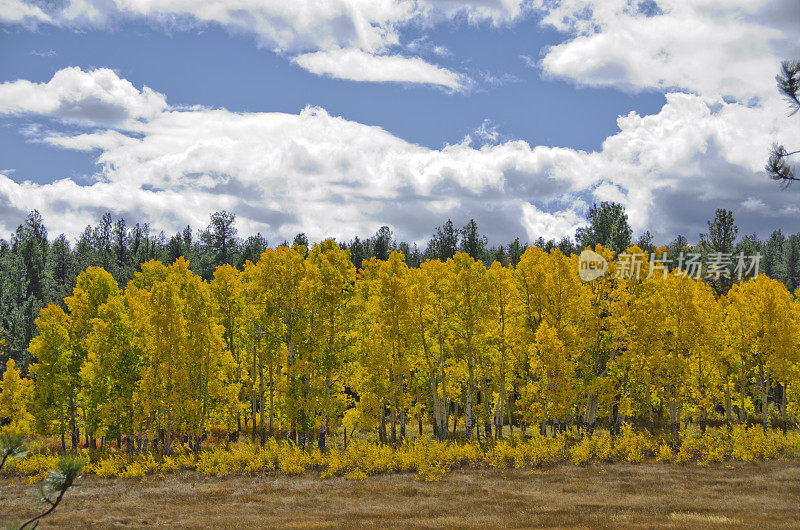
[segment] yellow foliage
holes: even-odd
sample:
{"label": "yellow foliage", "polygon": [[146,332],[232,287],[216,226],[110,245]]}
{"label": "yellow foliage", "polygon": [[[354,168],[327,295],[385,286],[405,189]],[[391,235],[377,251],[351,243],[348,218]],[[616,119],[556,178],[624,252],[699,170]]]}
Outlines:
{"label": "yellow foliage", "polygon": [[165,472],[174,472],[186,469],[195,469],[197,465],[196,455],[192,452],[184,451],[175,451],[170,455],[163,458],[160,467],[160,471]]}
{"label": "yellow foliage", "polygon": [[585,465],[592,461],[609,461],[613,459],[615,451],[610,434],[606,431],[596,431],[590,436],[584,434],[579,442],[570,449],[569,456],[573,464],[578,465]]}
{"label": "yellow foliage", "polygon": [[87,466],[87,470],[95,474],[100,477],[110,477],[119,476],[125,466],[126,462],[123,458],[118,455],[113,455],[96,461]]}
{"label": "yellow foliage", "polygon": [[27,405],[31,398],[32,390],[32,385],[29,379],[20,376],[20,372],[16,369],[14,360],[9,358],[6,364],[6,369],[0,382],[0,420],[7,420],[13,426],[27,432],[34,417],[28,411]]}
{"label": "yellow foliage", "polygon": [[[299,475],[316,469],[322,478],[337,477],[360,480],[372,475],[401,472],[412,473],[421,481],[436,481],[452,470],[464,467],[486,466],[497,469],[537,467],[568,462],[580,466],[595,462],[623,461],[637,463],[653,457],[660,463],[694,463],[704,465],[735,460],[746,462],[800,455],[800,432],[794,431],[784,437],[779,430],[764,431],[760,426],[738,426],[707,429],[705,433],[684,430],[680,436],[677,451],[667,443],[659,443],[647,433],[625,424],[619,437],[612,439],[607,430],[597,430],[591,436],[584,433],[577,439],[559,435],[553,438],[536,434],[527,439],[515,438],[499,440],[484,449],[476,443],[467,445],[421,437],[410,439],[395,447],[372,442],[356,441],[346,449],[334,446],[324,453],[315,448],[304,450],[291,442],[271,439],[262,447],[248,443],[238,443],[209,449],[199,454],[180,449],[160,459],[148,452],[134,455],[106,453],[88,465],[87,472],[103,477],[139,478],[155,472],[170,473],[192,468],[206,475],[223,476],[240,473],[253,474],[278,472],[283,475]],[[24,458],[12,461],[9,468],[30,477],[31,482],[39,480],[56,465],[58,455],[35,450]]]}
{"label": "yellow foliage", "polygon": [[35,482],[44,478],[48,471],[54,468],[58,461],[58,455],[49,453],[39,452],[35,452],[30,454],[25,458],[12,461],[14,467],[22,473],[30,476],[30,481]]}
{"label": "yellow foliage", "polygon": [[616,440],[615,449],[618,456],[628,462],[633,463],[637,463],[641,462],[645,455],[653,451],[656,446],[649,435],[643,432],[634,431],[633,427],[627,423],[622,426],[622,435]]}
{"label": "yellow foliage", "polygon": [[158,465],[154,457],[150,452],[145,454],[141,455],[136,459],[126,464],[125,468],[119,472],[118,476],[124,478],[136,478],[141,477],[158,470]]}
{"label": "yellow foliage", "polygon": [[658,452],[655,459],[659,462],[667,463],[671,463],[675,461],[675,454],[671,447],[667,444],[659,444]]}

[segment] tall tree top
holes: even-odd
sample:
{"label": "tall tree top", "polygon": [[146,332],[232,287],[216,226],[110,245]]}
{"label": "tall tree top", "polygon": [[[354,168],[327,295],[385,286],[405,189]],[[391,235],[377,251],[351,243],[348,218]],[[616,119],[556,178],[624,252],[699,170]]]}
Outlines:
{"label": "tall tree top", "polygon": [[579,228],[576,232],[576,240],[579,248],[594,247],[599,244],[616,252],[622,252],[631,246],[632,230],[629,224],[627,215],[622,205],[614,202],[602,202],[599,206],[595,204],[591,207],[588,216],[589,226]]}

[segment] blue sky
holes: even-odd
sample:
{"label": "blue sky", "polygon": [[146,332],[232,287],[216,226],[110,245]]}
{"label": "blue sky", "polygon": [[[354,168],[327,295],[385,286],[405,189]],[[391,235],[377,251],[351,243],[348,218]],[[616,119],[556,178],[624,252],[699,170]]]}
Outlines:
{"label": "blue sky", "polygon": [[[53,233],[77,234],[103,210],[171,232],[187,224],[200,228],[216,208],[237,212],[243,234],[259,231],[276,240],[304,230],[314,238],[363,236],[388,223],[399,237],[421,241],[448,216],[461,223],[473,216],[494,240],[572,235],[592,201],[615,200],[625,203],[636,231],[649,229],[665,242],[681,232],[694,239],[717,207],[733,208],[743,232],[798,231],[796,195],[768,183],[761,168],[771,142],[798,137],[798,119],[787,118],[772,79],[782,58],[799,50],[798,32],[784,21],[791,2],[698,2],[690,8],[677,0],[637,4],[622,0],[604,3],[576,0],[540,5],[536,1],[472,2],[389,0],[371,3],[337,0],[341,11],[288,13],[271,1],[244,3],[234,17],[225,9],[160,0],[152,13],[137,1],[67,3],[61,11],[14,0],[0,10],[0,210],[0,229],[8,234],[28,209],[39,208]],[[362,19],[370,21],[366,30],[354,31]]]}

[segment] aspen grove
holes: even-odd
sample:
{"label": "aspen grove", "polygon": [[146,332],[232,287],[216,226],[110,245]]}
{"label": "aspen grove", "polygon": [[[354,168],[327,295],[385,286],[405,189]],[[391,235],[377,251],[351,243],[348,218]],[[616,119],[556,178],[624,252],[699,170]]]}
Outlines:
{"label": "aspen grove", "polygon": [[650,270],[647,253],[634,246],[627,251],[645,255],[639,277],[619,277],[613,253],[597,244],[594,250],[610,262],[606,275],[586,283],[578,275],[578,254],[567,256],[557,249],[527,248],[516,266],[494,263],[489,267],[461,252],[446,260],[427,260],[417,268],[408,267],[402,253],[393,250],[385,261],[373,257],[356,271],[349,250],[328,239],[308,249],[302,245],[267,248],[256,263],[246,262],[242,269],[222,264],[208,283],[193,273],[182,256],[170,265],[147,261],[123,290],[105,269],[91,266],[80,274],[70,297],[42,309],[36,321],[38,332],[28,347],[34,358],[27,378],[20,378],[12,363],[5,372],[1,413],[43,434],[60,434],[61,448],[117,444],[120,449],[168,454],[177,442],[199,451],[210,433],[232,440],[242,435],[263,446],[270,438],[291,440],[300,447],[325,449],[333,433],[346,444],[356,431],[373,434],[380,442],[396,444],[408,436],[406,431],[432,429],[434,438],[483,442],[533,430],[545,434],[581,427],[590,432],[600,423],[616,436],[624,423],[677,432],[682,423],[709,424],[762,422],[765,429],[778,421],[784,430],[797,423],[800,401],[800,302],[783,284],[764,275],[740,281],[719,298],[710,284],[668,270]]}

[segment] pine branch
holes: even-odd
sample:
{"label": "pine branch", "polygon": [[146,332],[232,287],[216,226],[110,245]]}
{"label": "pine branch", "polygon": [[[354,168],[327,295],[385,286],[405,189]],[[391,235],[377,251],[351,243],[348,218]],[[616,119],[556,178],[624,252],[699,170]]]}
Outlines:
{"label": "pine branch", "polygon": [[779,90],[788,101],[791,109],[790,115],[795,114],[800,108],[800,61],[783,61],[781,67],[781,73],[776,76],[777,85]]}

